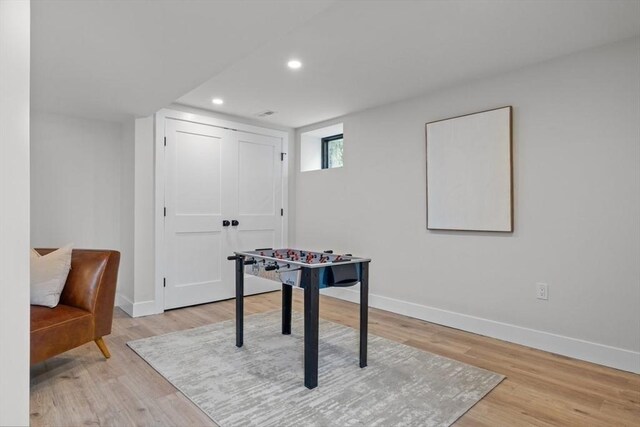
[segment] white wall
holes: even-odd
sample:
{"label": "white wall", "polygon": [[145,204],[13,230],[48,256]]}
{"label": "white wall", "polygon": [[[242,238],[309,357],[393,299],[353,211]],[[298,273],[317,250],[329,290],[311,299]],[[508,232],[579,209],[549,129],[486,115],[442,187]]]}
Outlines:
{"label": "white wall", "polygon": [[154,241],[154,226],[155,222],[154,209],[155,196],[154,191],[154,121],[152,117],[132,119],[123,124],[123,134],[122,151],[123,159],[121,229],[121,247],[130,254],[130,267],[127,272],[131,280],[130,285],[119,286],[116,298],[117,305],[130,315],[134,317],[156,313],[154,287],[155,274]]}
{"label": "white wall", "polygon": [[300,137],[300,171],[303,172],[322,169],[322,146],[320,137],[306,134],[302,134]]}
{"label": "white wall", "polygon": [[[134,156],[135,120],[131,118],[122,124],[120,175],[120,242],[121,260],[119,272],[118,289],[118,294],[124,297],[126,301],[133,301],[134,297]],[[121,298],[117,298],[116,301],[119,306],[122,302]]]}
{"label": "white wall", "polygon": [[155,292],[155,172],[154,119],[152,115],[151,117],[136,119],[135,124],[135,239],[134,295],[136,307],[131,315],[136,315],[141,309],[144,314],[150,314],[156,312],[154,308]]}
{"label": "white wall", "polygon": [[29,205],[29,155],[30,61],[30,3],[25,1],[0,1],[0,273],[0,312],[2,316],[0,323],[0,426],[25,426],[29,424]]}
{"label": "white wall", "polygon": [[81,118],[45,112],[31,112],[31,244],[35,247],[58,247],[71,242],[77,248],[115,249],[122,252],[117,291],[133,289],[133,263],[130,237],[133,229],[133,158],[132,123],[111,122]]}
{"label": "white wall", "polygon": [[[495,77],[474,82],[418,98],[342,117],[345,129],[344,168],[327,171],[296,173],[296,246],[343,251],[371,257],[371,304],[417,317],[640,373],[640,78],[640,38],[636,38]],[[426,231],[425,158],[425,122],[506,105],[514,106],[515,233],[511,234]],[[535,299],[535,282],[549,283],[549,301]],[[297,137],[303,132],[322,127],[322,123],[297,130]],[[354,292],[337,290],[344,298],[355,298]]]}

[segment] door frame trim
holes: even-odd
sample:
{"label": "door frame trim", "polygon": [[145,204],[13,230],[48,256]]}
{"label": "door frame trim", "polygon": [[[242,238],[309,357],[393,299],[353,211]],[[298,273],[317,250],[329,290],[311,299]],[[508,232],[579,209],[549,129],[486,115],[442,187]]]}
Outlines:
{"label": "door frame trim", "polygon": [[232,121],[215,117],[215,112],[210,116],[169,109],[162,109],[154,115],[155,193],[154,201],[155,209],[154,217],[155,221],[155,240],[154,244],[155,252],[154,256],[155,264],[154,278],[155,290],[155,313],[164,313],[164,292],[163,279],[166,273],[164,264],[162,260],[165,249],[164,220],[165,194],[165,164],[164,149],[165,123],[167,119],[171,119],[202,124],[278,138],[281,140],[281,152],[285,154],[282,161],[281,187],[282,195],[282,205],[285,214],[281,217],[282,225],[282,236],[284,245],[288,247],[289,241],[288,225],[289,221],[289,145],[289,135],[287,131],[271,129]]}

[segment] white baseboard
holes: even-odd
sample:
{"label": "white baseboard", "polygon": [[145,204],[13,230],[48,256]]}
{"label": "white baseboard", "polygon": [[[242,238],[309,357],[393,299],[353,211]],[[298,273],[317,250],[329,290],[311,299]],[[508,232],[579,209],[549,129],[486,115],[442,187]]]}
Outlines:
{"label": "white baseboard", "polygon": [[116,293],[116,299],[115,304],[128,314],[129,316],[133,317],[133,304],[128,298],[123,295],[119,293]]}
{"label": "white baseboard", "polygon": [[[640,373],[640,352],[633,351],[587,341],[491,320],[417,304],[369,293],[369,306],[430,322],[514,343],[622,370],[636,373]],[[359,291],[354,289],[338,288],[323,289],[324,294],[348,301],[359,302]]]}
{"label": "white baseboard", "polygon": [[118,293],[116,296],[116,305],[118,306],[130,316],[133,317],[140,317],[154,314],[158,314],[157,313],[154,300],[145,301],[134,303],[129,299],[123,295]]}

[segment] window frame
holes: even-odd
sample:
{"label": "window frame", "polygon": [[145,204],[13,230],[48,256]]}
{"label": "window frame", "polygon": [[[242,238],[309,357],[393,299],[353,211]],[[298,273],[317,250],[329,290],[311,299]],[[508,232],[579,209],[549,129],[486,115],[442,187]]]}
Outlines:
{"label": "window frame", "polygon": [[343,139],[343,133],[329,136],[321,138],[321,169],[329,169],[329,142],[336,140]]}

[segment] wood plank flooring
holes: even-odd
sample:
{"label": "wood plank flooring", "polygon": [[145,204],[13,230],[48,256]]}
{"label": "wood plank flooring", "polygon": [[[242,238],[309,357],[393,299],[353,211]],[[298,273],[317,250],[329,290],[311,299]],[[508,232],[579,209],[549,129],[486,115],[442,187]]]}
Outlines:
{"label": "wood plank flooring", "polygon": [[[507,379],[457,421],[456,426],[640,426],[640,375],[633,374],[437,325],[371,308],[369,332],[408,345],[506,375]],[[90,343],[31,368],[31,426],[73,426],[88,425],[113,426],[216,426],[208,417],[126,346],[126,341],[190,328],[234,318],[234,300],[170,311],[163,314],[133,319],[116,308],[112,334],[104,338],[113,357],[106,361],[95,344]],[[322,295],[320,304],[321,318],[358,328],[358,310],[357,305]],[[280,308],[281,294],[275,292],[245,298],[246,315]],[[301,292],[294,292],[294,310],[303,311]]]}

